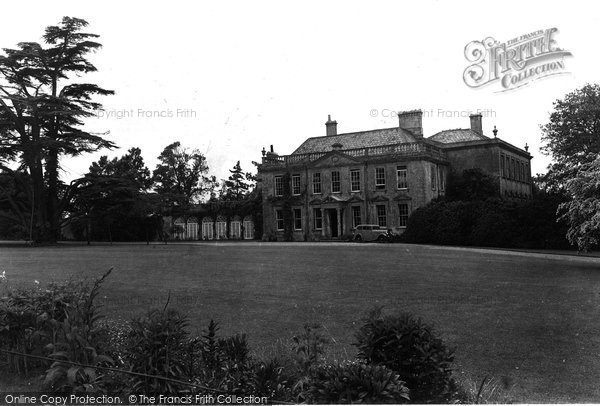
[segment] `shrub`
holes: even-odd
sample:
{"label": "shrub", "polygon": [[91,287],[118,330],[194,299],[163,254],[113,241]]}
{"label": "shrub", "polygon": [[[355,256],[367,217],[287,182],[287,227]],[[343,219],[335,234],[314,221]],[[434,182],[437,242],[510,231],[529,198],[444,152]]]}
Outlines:
{"label": "shrub", "polygon": [[349,362],[345,364],[322,366],[317,369],[310,385],[310,401],[317,404],[337,403],[361,403],[374,404],[393,403],[407,403],[409,399],[408,390],[400,379],[398,374],[384,366],[374,365],[368,365],[358,362]]}
{"label": "shrub", "polygon": [[406,312],[396,316],[383,316],[380,309],[376,309],[369,313],[362,326],[356,334],[356,345],[359,350],[358,357],[369,364],[385,366],[398,374],[401,380],[405,382],[410,392],[411,403],[445,403],[450,401],[454,394],[455,386],[452,376],[451,366],[453,359],[452,351],[445,346],[442,340],[435,335],[431,327]]}
{"label": "shrub", "polygon": [[[133,319],[126,352],[126,359],[132,371],[152,375],[156,375],[177,380],[186,380],[185,365],[187,343],[186,339],[188,334],[185,329],[188,323],[187,318],[175,310],[170,309],[160,310],[153,309],[148,312],[145,318]],[[152,394],[175,394],[185,387],[175,383],[161,379],[146,377],[133,377],[132,390],[136,392]]]}
{"label": "shrub", "polygon": [[[106,355],[99,354],[97,349],[101,340],[101,336],[98,332],[97,322],[102,317],[99,313],[94,301],[98,294],[102,283],[112,270],[111,269],[93,284],[90,290],[82,299],[67,305],[63,320],[49,319],[46,312],[43,318],[49,324],[53,334],[52,341],[45,347],[52,353],[48,356],[57,359],[49,368],[46,375],[45,384],[49,389],[59,392],[76,393],[106,393],[107,376],[94,367],[104,365],[114,365],[113,360]],[[71,364],[63,361],[68,361],[93,366],[87,367]]]}

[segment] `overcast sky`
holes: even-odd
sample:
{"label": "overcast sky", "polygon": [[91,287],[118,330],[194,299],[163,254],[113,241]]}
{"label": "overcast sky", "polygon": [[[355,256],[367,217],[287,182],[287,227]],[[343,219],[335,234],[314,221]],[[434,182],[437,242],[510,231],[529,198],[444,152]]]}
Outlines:
{"label": "overcast sky", "polygon": [[[323,2],[301,1],[140,2],[24,1],[3,4],[3,18],[0,27],[0,47],[12,47],[20,41],[39,41],[45,26],[58,23],[64,15],[87,19],[90,32],[100,34],[103,47],[92,59],[100,71],[84,79],[115,90],[117,95],[104,98],[104,116],[88,120],[90,130],[111,132],[109,136],[121,149],[102,153],[117,157],[133,146],[139,146],[151,170],[160,151],[173,140],[206,153],[212,173],[223,179],[238,159],[248,171],[253,160],[260,160],[262,148],[273,144],[277,153],[289,154],[308,137],[324,135],[327,115],[338,121],[338,133],[397,126],[397,119],[389,112],[419,108],[425,111],[423,122],[425,137],[449,128],[468,128],[468,111],[484,110],[483,129],[488,136],[496,124],[499,137],[522,148],[527,143],[531,148],[533,173],[544,171],[549,161],[540,151],[540,124],[547,122],[553,101],[585,83],[598,81],[597,28],[600,17],[593,2],[511,1],[496,2],[466,1]],[[565,60],[565,70],[571,74],[548,77],[514,91],[499,93],[497,86],[472,89],[463,82],[463,72],[469,64],[464,55],[465,44],[491,36],[501,42],[551,26],[560,30],[555,36],[558,46],[574,54]],[[101,153],[63,161],[66,179],[81,176]]]}

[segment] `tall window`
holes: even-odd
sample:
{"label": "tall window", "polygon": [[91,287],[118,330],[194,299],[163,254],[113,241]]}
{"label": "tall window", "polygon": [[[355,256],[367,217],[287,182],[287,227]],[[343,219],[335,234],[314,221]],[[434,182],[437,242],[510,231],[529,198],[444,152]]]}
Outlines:
{"label": "tall window", "polygon": [[278,196],[283,196],[283,177],[281,176],[275,176],[275,195]]}
{"label": "tall window", "polygon": [[386,205],[377,205],[376,208],[378,225],[382,227],[386,227],[387,225]]}
{"label": "tall window", "polygon": [[353,227],[357,227],[360,223],[361,225],[361,207],[359,206],[352,206],[352,225]]}
{"label": "tall window", "polygon": [[431,165],[431,186],[432,190],[436,190],[437,182],[437,170],[435,165]]}
{"label": "tall window", "polygon": [[300,175],[296,174],[297,175],[292,175],[292,194],[295,195],[299,195],[300,193],[301,188],[300,185]]}
{"label": "tall window", "polygon": [[500,155],[500,173],[502,177],[505,177],[505,168],[504,155]]}
{"label": "tall window", "polygon": [[524,182],[525,180],[525,171],[524,164],[522,161],[520,164],[520,180]]}
{"label": "tall window", "polygon": [[375,169],[375,183],[376,189],[385,189],[385,168],[381,167],[379,167]]}
{"label": "tall window", "polygon": [[406,227],[409,213],[408,204],[404,203],[400,203],[399,206],[399,226],[402,227]]}
{"label": "tall window", "polygon": [[302,228],[302,213],[301,209],[297,208],[298,209],[293,209],[294,229],[297,230],[301,230]]}
{"label": "tall window", "polygon": [[314,229],[318,230],[322,229],[323,225],[322,209],[318,208],[314,208],[313,210],[314,216],[313,215],[314,221]]}
{"label": "tall window", "polygon": [[284,230],[284,226],[283,211],[279,209],[275,211],[276,217],[276,226],[278,231],[280,231]]}
{"label": "tall window", "polygon": [[440,188],[441,191],[444,191],[446,186],[446,182],[445,169],[440,167],[439,172]]}
{"label": "tall window", "polygon": [[359,192],[360,190],[360,171],[355,169],[354,169],[350,171],[351,183],[351,192]]}
{"label": "tall window", "polygon": [[340,172],[338,171],[332,171],[331,174],[331,187],[332,193],[337,193],[341,192],[340,177]]}
{"label": "tall window", "polygon": [[313,193],[316,194],[320,194],[321,192],[321,174],[319,173],[314,173],[313,176]]}
{"label": "tall window", "polygon": [[406,166],[397,166],[397,188],[400,189],[407,189],[408,185],[407,184],[407,170]]}
{"label": "tall window", "polygon": [[515,162],[514,158],[511,158],[511,179],[516,179]]}
{"label": "tall window", "polygon": [[510,159],[507,155],[505,158],[505,167],[506,173],[505,177],[508,178],[512,177],[511,176],[510,169]]}

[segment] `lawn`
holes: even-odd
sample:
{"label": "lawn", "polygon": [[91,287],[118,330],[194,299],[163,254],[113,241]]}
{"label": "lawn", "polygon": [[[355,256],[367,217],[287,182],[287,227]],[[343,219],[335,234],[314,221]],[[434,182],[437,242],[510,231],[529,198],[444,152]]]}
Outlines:
{"label": "lawn", "polygon": [[152,307],[163,307],[170,294],[170,305],[181,309],[190,316],[194,332],[202,331],[210,318],[219,320],[223,333],[246,332],[258,352],[265,352],[294,335],[305,322],[320,322],[333,343],[331,353],[353,355],[353,333],[359,324],[361,315],[374,306],[383,306],[387,312],[410,311],[433,323],[447,343],[456,348],[456,374],[477,381],[488,375],[503,379],[509,386],[510,399],[519,402],[600,402],[600,348],[600,258],[547,257],[520,253],[395,244],[223,243],[197,244],[86,246],[68,245],[48,248],[0,247],[0,272],[4,269],[10,283],[33,284],[65,279],[70,276],[96,277],[112,266],[114,272],[107,281],[101,298],[109,317],[131,318]]}

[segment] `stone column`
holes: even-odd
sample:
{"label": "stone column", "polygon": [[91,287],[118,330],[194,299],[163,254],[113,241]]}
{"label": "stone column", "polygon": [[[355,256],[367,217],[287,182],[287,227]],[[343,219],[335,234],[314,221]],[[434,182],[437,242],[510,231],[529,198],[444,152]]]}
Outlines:
{"label": "stone column", "polygon": [[337,232],[338,238],[341,238],[341,230],[342,232],[341,223],[341,209],[337,208],[336,210],[337,218]]}

